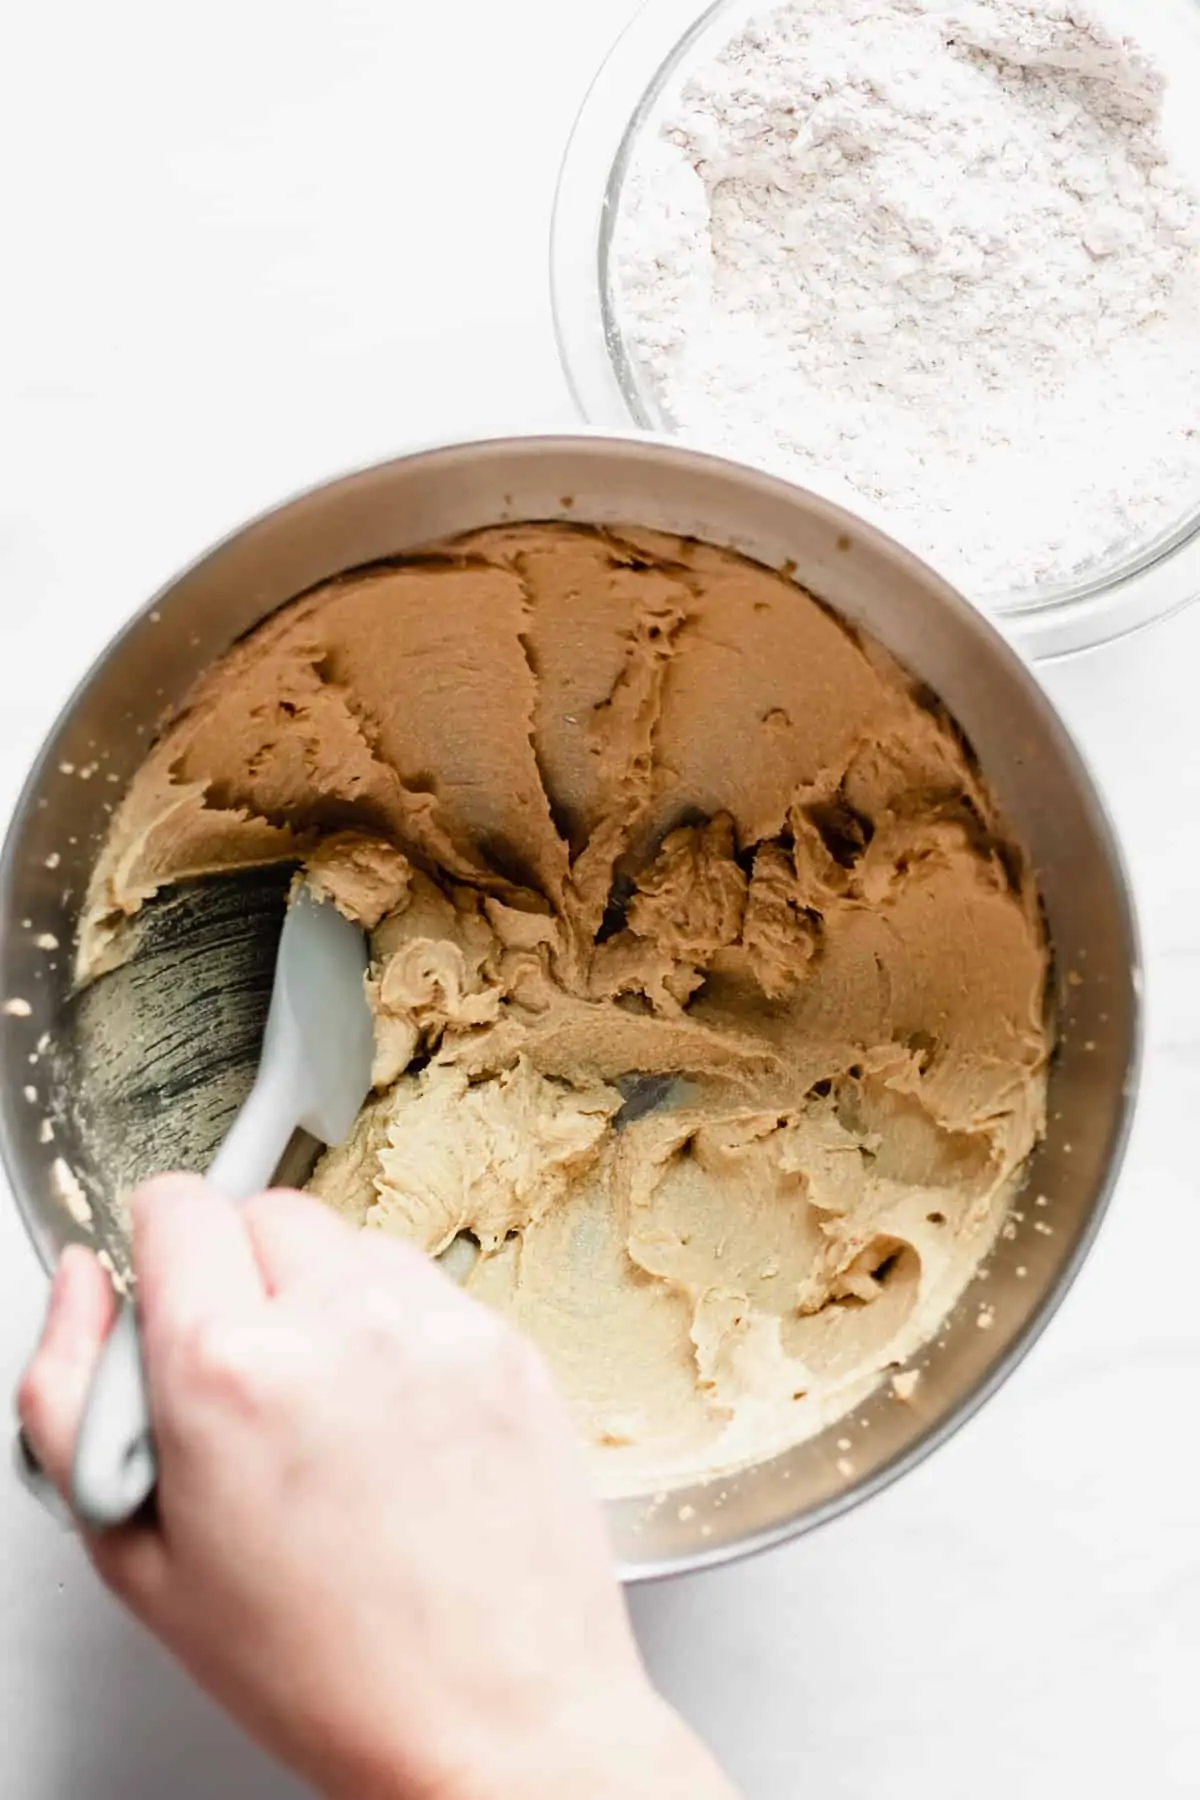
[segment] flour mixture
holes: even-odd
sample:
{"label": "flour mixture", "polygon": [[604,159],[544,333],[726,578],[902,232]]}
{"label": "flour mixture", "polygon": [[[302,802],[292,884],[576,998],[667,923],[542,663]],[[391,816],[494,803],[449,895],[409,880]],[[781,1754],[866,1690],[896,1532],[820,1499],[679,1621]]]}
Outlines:
{"label": "flour mixture", "polygon": [[971,593],[995,596],[1065,582],[1132,552],[1177,524],[1200,500],[1200,192],[1169,155],[1163,128],[1166,71],[1140,43],[1103,20],[1138,20],[1137,7],[1067,0],[790,0],[706,52],[668,90],[636,145],[619,200],[610,267],[613,310],[635,377],[667,424],[714,447],[778,469],[871,513]]}
{"label": "flour mixture", "polygon": [[95,871],[79,955],[84,978],[122,957],[129,919],[156,888],[187,876],[275,860],[306,861],[311,879],[373,930],[369,991],[377,1021],[376,1089],[350,1139],[318,1164],[313,1190],[364,1229],[404,1234],[435,1254],[469,1231],[481,1250],[469,1287],[537,1340],[569,1397],[606,1492],[640,1492],[759,1459],[824,1427],[931,1336],[987,1252],[1044,1118],[1046,954],[1033,884],[964,745],[932,697],[787,579],[711,546],[639,532],[531,525],[494,530],[331,582],[285,608],[234,649],[203,681],[133,782]]}

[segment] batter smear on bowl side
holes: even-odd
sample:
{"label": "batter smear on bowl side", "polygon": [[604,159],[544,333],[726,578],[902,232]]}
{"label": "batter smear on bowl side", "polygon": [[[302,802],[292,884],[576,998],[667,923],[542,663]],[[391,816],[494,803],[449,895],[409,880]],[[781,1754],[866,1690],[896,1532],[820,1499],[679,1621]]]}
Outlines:
{"label": "batter smear on bowl side", "polygon": [[1033,882],[967,749],[939,707],[876,645],[855,635],[787,578],[712,546],[645,532],[534,524],[493,529],[331,581],[274,614],[204,677],[133,781],[95,869],[79,947],[81,979],[121,960],[130,917],[162,885],[200,874],[290,859],[373,931],[370,994],[377,1021],[376,1087],[349,1141],[321,1158],[311,1189],[362,1228],[405,1235],[436,1255],[465,1230],[482,1249],[468,1287],[534,1337],[570,1399],[605,1493],[640,1492],[759,1460],[824,1428],[932,1335],[989,1249],[1045,1117],[1047,954]]}

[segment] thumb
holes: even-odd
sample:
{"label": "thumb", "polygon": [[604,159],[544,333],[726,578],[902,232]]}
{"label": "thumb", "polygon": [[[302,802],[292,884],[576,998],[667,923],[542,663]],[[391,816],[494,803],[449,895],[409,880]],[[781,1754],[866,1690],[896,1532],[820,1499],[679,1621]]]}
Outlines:
{"label": "thumb", "polygon": [[65,1498],[67,1494],[75,1440],[91,1380],[103,1343],[116,1315],[116,1300],[109,1280],[93,1252],[80,1245],[71,1245],[65,1250],[54,1275],[41,1339],[18,1388],[17,1411],[25,1436],[43,1468]]}

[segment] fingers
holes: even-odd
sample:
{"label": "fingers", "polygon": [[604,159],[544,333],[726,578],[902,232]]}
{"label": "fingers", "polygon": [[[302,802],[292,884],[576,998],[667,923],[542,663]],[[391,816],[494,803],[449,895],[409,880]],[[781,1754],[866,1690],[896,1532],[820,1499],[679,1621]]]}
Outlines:
{"label": "fingers", "polygon": [[247,1230],[237,1208],[196,1175],[168,1175],[146,1182],[132,1198],[133,1258],[138,1280],[138,1306],[152,1371],[156,1344],[167,1336],[178,1339],[205,1320],[243,1311],[264,1298],[264,1287]]}
{"label": "fingers", "polygon": [[[18,1413],[25,1435],[44,1470],[67,1500],[76,1438],[91,1380],[105,1339],[116,1315],[117,1301],[108,1278],[92,1251],[74,1244],[65,1250],[54,1275],[43,1334],[18,1392]],[[86,1534],[88,1552],[104,1580],[144,1617],[151,1613],[165,1573],[165,1549],[155,1534],[141,1527],[103,1534]]]}
{"label": "fingers", "polygon": [[241,1210],[265,1282],[272,1295],[292,1293],[357,1293],[368,1280],[401,1285],[411,1304],[440,1306],[452,1292],[444,1277],[424,1253],[406,1241],[353,1228],[315,1198],[292,1190],[270,1190],[247,1201]]}
{"label": "fingers", "polygon": [[[137,1280],[137,1301],[152,1408],[161,1459],[166,1449],[159,1412],[164,1378],[170,1388],[176,1352],[208,1323],[261,1306],[266,1294],[249,1238],[237,1208],[196,1175],[170,1174],[146,1182],[132,1197],[133,1259]],[[170,1579],[170,1546],[160,1531],[136,1525],[88,1536],[88,1551],[103,1580],[154,1629],[163,1630]]]}
{"label": "fingers", "polygon": [[256,1195],[242,1205],[242,1216],[262,1278],[272,1295],[290,1291],[318,1291],[352,1276],[358,1266],[358,1234],[321,1202],[295,1191],[279,1189]]}
{"label": "fingers", "polygon": [[55,1272],[42,1337],[18,1391],[18,1412],[24,1432],[41,1465],[64,1496],[68,1488],[75,1441],[93,1371],[116,1312],[116,1301],[109,1280],[93,1253],[80,1245],[68,1246]]}

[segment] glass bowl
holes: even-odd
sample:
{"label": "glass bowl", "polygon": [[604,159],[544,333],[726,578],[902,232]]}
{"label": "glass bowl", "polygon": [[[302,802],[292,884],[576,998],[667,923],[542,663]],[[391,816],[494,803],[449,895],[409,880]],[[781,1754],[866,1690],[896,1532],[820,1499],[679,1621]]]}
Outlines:
{"label": "glass bowl", "polygon": [[[703,435],[678,428],[637,361],[623,334],[611,252],[616,222],[631,161],[697,66],[713,57],[746,20],[774,11],[770,0],[721,0],[705,9],[693,0],[647,0],[627,27],[596,77],[577,118],[560,172],[551,240],[551,282],[556,334],[566,377],[583,419],[604,429],[641,429],[711,449]],[[1123,637],[1184,607],[1200,592],[1200,480],[1194,501],[1165,527],[1061,582],[1016,590],[968,594],[1024,653],[1040,661],[1064,656]],[[1200,115],[1193,98],[1200,89],[1200,8],[1191,0],[1098,0],[1108,21],[1137,20],[1140,32],[1170,57],[1165,126],[1173,154],[1200,184]],[[803,484],[854,510],[920,554],[922,548],[887,510],[816,470],[802,472]],[[727,436],[717,449],[746,456]]]}

